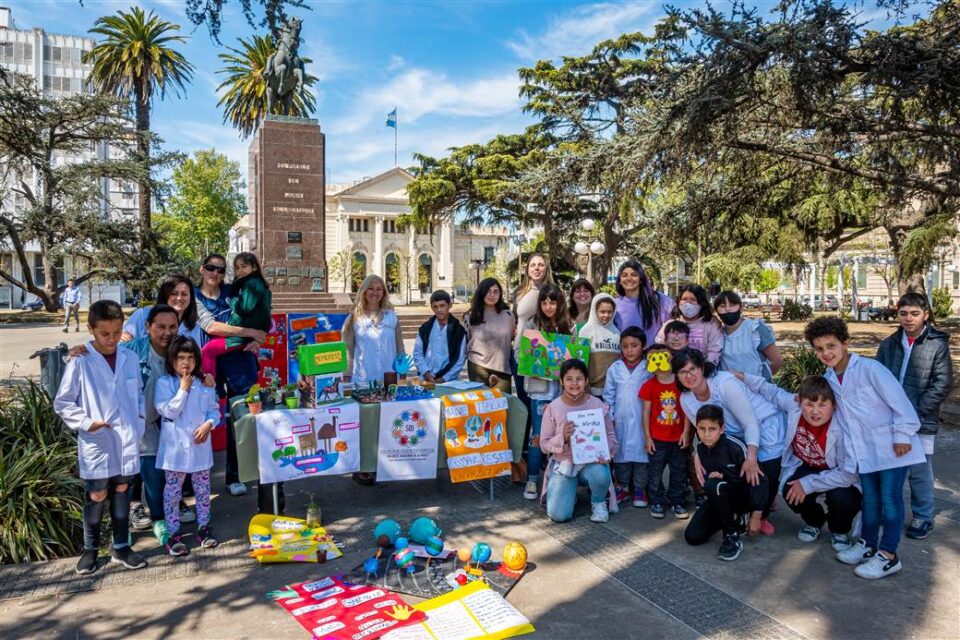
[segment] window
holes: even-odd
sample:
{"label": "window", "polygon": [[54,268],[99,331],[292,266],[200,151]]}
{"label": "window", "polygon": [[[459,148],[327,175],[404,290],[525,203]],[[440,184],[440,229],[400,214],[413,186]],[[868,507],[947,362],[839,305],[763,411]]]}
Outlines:
{"label": "window", "polygon": [[495,258],[495,247],[486,246],[488,247],[484,247],[484,263],[489,264],[493,262]]}
{"label": "window", "polygon": [[860,265],[856,272],[856,276],[857,286],[860,289],[865,289],[867,286],[867,269],[864,265]]}
{"label": "window", "polygon": [[0,62],[16,64],[27,64],[31,62],[33,57],[32,44],[28,43],[14,42],[4,42],[0,44]]}
{"label": "window", "polygon": [[38,253],[33,254],[33,268],[34,272],[33,276],[35,285],[39,287],[45,286],[45,276],[43,268],[42,256]]}
{"label": "window", "polygon": [[953,272],[953,279],[952,277],[953,283],[953,288],[956,289],[960,288],[960,270]]}
{"label": "window", "polygon": [[349,231],[354,232],[369,232],[369,219],[350,218],[348,221],[348,225]]}
{"label": "window", "polygon": [[399,233],[397,226],[396,221],[392,220],[387,220],[384,224],[384,232],[386,233],[395,234]]}

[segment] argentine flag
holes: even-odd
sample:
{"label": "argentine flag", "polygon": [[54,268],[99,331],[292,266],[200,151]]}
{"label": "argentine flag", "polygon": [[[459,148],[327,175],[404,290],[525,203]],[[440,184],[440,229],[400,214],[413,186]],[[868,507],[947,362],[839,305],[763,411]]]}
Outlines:
{"label": "argentine flag", "polygon": [[395,108],[387,114],[385,125],[388,127],[397,128],[397,108]]}

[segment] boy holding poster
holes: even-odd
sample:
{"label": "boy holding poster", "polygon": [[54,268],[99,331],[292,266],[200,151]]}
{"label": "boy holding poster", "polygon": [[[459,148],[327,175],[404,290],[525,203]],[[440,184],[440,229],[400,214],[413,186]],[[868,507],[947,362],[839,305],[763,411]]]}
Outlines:
{"label": "boy holding poster", "polygon": [[[589,393],[587,365],[580,360],[570,359],[563,363],[560,370],[561,396],[548,404],[543,413],[540,445],[543,451],[551,455],[551,474],[547,487],[547,514],[554,522],[570,521],[575,506],[577,486],[582,482],[590,487],[592,513],[591,521],[604,523],[610,518],[606,503],[611,481],[609,462],[618,449],[618,442],[613,423],[609,416],[607,406],[600,400]],[[577,427],[569,414],[584,413],[592,410],[602,411],[603,431],[608,447],[607,456],[585,464],[575,464],[572,440]]]}

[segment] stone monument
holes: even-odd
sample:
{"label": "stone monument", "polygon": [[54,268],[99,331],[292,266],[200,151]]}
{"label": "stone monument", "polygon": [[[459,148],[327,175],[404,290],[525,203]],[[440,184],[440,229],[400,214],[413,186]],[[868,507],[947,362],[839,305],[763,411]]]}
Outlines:
{"label": "stone monument", "polygon": [[[256,232],[256,250],[271,288],[278,292],[323,292],[327,290],[325,259],[325,139],[318,122],[314,119],[281,115],[268,115],[260,125],[249,148],[250,200]],[[282,28],[276,53],[269,58],[264,73],[267,84],[268,106],[289,114],[293,103],[292,96],[303,87],[303,64],[298,54],[300,19],[294,18]]]}

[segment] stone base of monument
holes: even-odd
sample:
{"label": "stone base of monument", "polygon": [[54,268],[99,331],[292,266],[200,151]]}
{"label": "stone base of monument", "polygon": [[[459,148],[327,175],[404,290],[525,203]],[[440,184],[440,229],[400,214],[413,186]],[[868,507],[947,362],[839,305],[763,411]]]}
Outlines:
{"label": "stone base of monument", "polygon": [[325,292],[327,288],[325,253],[325,137],[315,119],[278,116],[266,116],[249,147],[249,199],[250,217],[255,227],[255,252],[261,261],[265,276],[272,290],[279,292]]}

